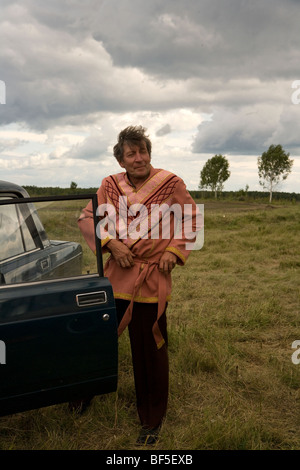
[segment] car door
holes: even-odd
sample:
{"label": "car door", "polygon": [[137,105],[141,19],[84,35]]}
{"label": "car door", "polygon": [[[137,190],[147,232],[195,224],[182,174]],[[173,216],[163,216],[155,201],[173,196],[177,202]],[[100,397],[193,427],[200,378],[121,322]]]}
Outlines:
{"label": "car door", "polygon": [[0,409],[0,416],[76,399],[87,396],[113,392],[117,387],[118,359],[117,326],[116,312],[112,288],[108,280],[104,277],[101,250],[101,242],[96,235],[96,256],[87,246],[78,228],[77,221],[81,210],[91,198],[93,202],[95,234],[97,222],[96,218],[97,198],[91,195],[44,198],[0,198]]}

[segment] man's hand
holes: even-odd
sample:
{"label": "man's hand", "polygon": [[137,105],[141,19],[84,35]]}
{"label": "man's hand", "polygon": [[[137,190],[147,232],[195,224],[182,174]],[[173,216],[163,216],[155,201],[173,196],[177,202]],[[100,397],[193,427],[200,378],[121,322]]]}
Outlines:
{"label": "man's hand", "polygon": [[177,259],[176,255],[170,252],[165,251],[161,257],[160,259],[159,266],[159,271],[163,273],[170,273],[175,266],[177,261]]}
{"label": "man's hand", "polygon": [[113,257],[119,266],[125,268],[131,268],[134,264],[134,259],[133,261],[134,256],[135,256],[127,246],[118,240],[114,239],[112,239],[107,243],[107,247],[110,251]]}

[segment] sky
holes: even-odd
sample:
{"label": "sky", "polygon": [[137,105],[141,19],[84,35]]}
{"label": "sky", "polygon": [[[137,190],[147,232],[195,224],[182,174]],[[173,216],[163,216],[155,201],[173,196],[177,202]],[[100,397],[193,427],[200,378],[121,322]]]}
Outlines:
{"label": "sky", "polygon": [[130,0],[52,0],[48,2],[37,0],[0,0],[0,179],[24,185],[70,187],[72,181],[80,187],[98,187],[105,176],[122,171],[111,152],[120,131],[129,125],[143,125],[152,142],[152,163],[154,167],[168,169],[183,178],[189,190],[198,189],[200,173],[207,160],[219,153],[229,160],[230,178],[225,182],[224,191],[236,191],[248,187],[250,191],[262,190],[258,176],[257,158],[272,145],[281,145],[294,161],[291,174],[277,187],[278,191],[300,193],[300,28],[300,0]]}

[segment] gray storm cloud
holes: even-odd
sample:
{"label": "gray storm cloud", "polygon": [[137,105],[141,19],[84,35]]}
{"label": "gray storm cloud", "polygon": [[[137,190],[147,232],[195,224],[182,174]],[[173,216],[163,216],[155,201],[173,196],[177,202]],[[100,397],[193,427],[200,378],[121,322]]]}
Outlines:
{"label": "gray storm cloud", "polygon": [[[169,112],[184,108],[199,114],[199,124],[189,145],[193,153],[211,153],[224,152],[254,154],[265,150],[265,146],[280,142],[285,148],[299,151],[296,123],[299,119],[300,107],[291,103],[291,83],[299,78],[300,51],[299,46],[299,3],[294,0],[252,1],[229,0],[222,2],[215,0],[173,0],[146,2],[139,0],[102,0],[37,2],[33,0],[2,0],[0,8],[0,79],[6,86],[6,103],[0,105],[0,125],[4,126],[17,123],[38,132],[68,126],[91,128],[101,119],[118,114]],[[100,150],[105,154],[108,142],[103,145],[94,135],[66,152],[71,158],[92,160]],[[173,128],[171,124],[161,124],[155,136],[168,135]],[[203,122],[203,113],[212,115],[210,121]]]}

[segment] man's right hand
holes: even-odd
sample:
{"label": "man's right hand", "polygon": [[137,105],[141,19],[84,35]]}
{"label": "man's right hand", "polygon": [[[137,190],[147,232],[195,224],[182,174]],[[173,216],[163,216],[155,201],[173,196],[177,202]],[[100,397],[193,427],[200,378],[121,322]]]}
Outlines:
{"label": "man's right hand", "polygon": [[119,266],[123,268],[131,268],[134,264],[134,255],[129,248],[120,241],[115,239],[112,239],[107,243],[107,247],[111,253],[113,257]]}

